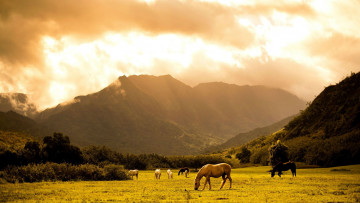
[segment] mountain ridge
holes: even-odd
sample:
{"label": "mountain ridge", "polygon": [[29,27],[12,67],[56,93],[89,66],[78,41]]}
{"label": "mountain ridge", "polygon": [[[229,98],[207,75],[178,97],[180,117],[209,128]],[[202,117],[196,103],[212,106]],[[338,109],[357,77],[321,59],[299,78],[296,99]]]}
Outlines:
{"label": "mountain ridge", "polygon": [[224,83],[204,83],[192,88],[169,75],[160,76],[142,75],[139,76],[121,76],[108,86],[97,92],[91,94],[78,96],[71,101],[60,104],[55,107],[44,110],[36,117],[36,121],[49,128],[68,135],[75,144],[82,146],[95,144],[106,145],[120,152],[173,154],[190,154],[197,153],[211,145],[218,144],[239,133],[269,124],[295,113],[305,106],[305,102],[288,92],[273,88],[231,85]]}

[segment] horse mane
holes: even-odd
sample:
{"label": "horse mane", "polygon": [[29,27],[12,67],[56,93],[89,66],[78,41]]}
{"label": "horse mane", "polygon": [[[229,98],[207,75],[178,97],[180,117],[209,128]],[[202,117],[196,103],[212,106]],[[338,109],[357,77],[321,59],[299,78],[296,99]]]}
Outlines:
{"label": "horse mane", "polygon": [[204,176],[201,172],[203,168],[205,168],[207,165],[207,164],[203,166],[202,167],[202,168],[200,168],[197,174],[196,179],[200,178]]}

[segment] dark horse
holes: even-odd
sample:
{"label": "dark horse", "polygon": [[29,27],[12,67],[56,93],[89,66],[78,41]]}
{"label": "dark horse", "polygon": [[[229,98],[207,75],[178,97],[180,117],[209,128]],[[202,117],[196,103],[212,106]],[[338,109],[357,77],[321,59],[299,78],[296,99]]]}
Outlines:
{"label": "dark horse", "polygon": [[290,169],[292,173],[293,177],[296,176],[296,164],[293,162],[290,161],[285,163],[280,163],[275,166],[270,172],[271,172],[271,177],[274,177],[276,171],[277,172],[278,172],[279,177],[281,177],[282,171],[288,171]]}
{"label": "dark horse", "polygon": [[185,171],[185,175],[186,177],[189,172],[189,168],[185,167],[183,168],[181,168],[178,173],[178,175],[183,174]]}

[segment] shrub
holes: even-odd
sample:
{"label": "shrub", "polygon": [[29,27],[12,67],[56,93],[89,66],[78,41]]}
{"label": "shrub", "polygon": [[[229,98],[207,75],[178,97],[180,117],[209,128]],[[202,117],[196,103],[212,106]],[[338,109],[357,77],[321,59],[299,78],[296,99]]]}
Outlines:
{"label": "shrub", "polygon": [[107,165],[104,167],[105,179],[106,180],[123,180],[130,179],[126,172],[124,171],[124,167],[123,167],[119,165],[110,164],[112,165]]}

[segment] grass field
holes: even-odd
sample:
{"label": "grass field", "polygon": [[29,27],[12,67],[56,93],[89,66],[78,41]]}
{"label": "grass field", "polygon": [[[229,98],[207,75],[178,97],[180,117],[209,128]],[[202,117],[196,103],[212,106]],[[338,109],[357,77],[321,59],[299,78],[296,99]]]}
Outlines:
{"label": "grass field", "polygon": [[[94,202],[105,201],[148,202],[156,202],[160,201],[171,202],[179,202],[184,201],[197,202],[202,201],[206,202],[213,201],[236,202],[272,202],[276,201],[283,202],[360,202],[360,165],[330,168],[304,169],[298,169],[296,178],[291,178],[291,172],[287,172],[280,178],[277,176],[273,178],[266,172],[271,167],[251,167],[232,170],[233,188],[229,190],[229,183],[227,182],[222,190],[219,190],[221,179],[211,179],[212,185],[212,190],[196,191],[193,188],[196,173],[190,173],[190,179],[183,176],[177,176],[175,169],[174,171],[174,179],[167,179],[166,170],[162,170],[162,175],[160,180],[155,180],[153,171],[140,171],[138,180],[118,181],[81,181],[59,182],[24,183],[12,184],[0,184],[0,202],[23,201],[90,201]],[[203,178],[201,184],[205,183]],[[199,187],[202,189],[203,185]]]}

